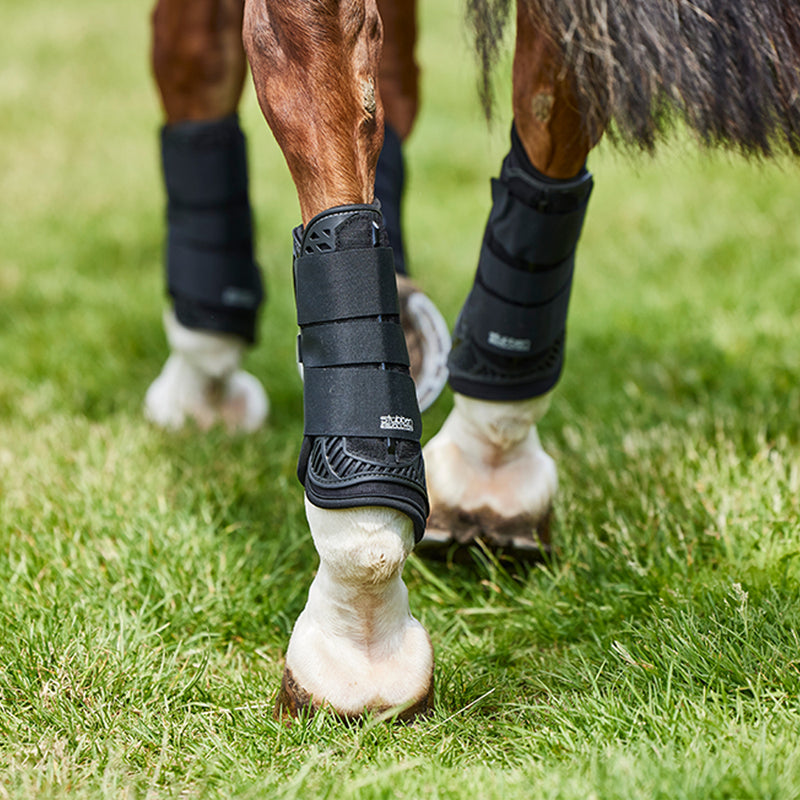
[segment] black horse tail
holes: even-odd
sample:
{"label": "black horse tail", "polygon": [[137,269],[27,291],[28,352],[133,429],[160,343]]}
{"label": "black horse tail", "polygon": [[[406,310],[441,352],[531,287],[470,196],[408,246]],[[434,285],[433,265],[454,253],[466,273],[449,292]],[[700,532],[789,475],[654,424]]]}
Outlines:
{"label": "black horse tail", "polygon": [[[748,155],[770,155],[779,150],[800,154],[800,4],[795,0],[519,0],[542,29],[561,45],[566,69],[572,74],[587,129],[594,134],[606,128],[615,141],[649,150],[681,119],[696,132],[704,145],[734,148]],[[498,53],[511,6],[509,0],[467,0],[467,16],[473,28],[483,76],[481,93],[487,113],[491,106],[490,71]]]}

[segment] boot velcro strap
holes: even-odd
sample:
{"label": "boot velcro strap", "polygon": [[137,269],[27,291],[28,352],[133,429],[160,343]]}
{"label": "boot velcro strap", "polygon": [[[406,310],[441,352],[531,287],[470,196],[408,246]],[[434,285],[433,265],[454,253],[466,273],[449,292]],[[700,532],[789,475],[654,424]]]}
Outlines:
{"label": "boot velcro strap", "polygon": [[492,179],[493,205],[488,225],[496,242],[501,242],[504,250],[524,267],[553,265],[566,259],[575,249],[579,238],[588,204],[588,198],[573,210],[565,213],[555,213],[547,208],[546,203],[542,203],[539,208],[534,208],[518,197],[503,180]]}
{"label": "boot velcro strap", "polygon": [[294,275],[298,325],[303,326],[323,322],[373,316],[400,315],[396,292],[392,250],[389,246],[305,254],[296,258]]}
{"label": "boot velcro strap", "polygon": [[351,366],[310,369],[304,371],[304,398],[305,420],[304,432],[307,436],[330,435],[384,438],[398,438],[419,441],[421,433],[421,419],[417,406],[414,384],[407,373],[378,369],[374,366],[360,367]]}
{"label": "boot velcro strap", "polygon": [[178,242],[199,248],[225,250],[239,246],[251,250],[253,231],[249,204],[245,202],[213,207],[192,207],[169,202],[167,212],[171,242]]}
{"label": "boot velcro strap", "polygon": [[211,207],[248,201],[248,181],[246,145],[236,114],[222,119],[210,122],[188,122],[163,127],[161,133],[164,179],[171,203],[192,207]]}
{"label": "boot velcro strap", "polygon": [[253,263],[252,246],[252,229],[249,206],[246,202],[229,206],[207,207],[192,207],[170,202],[168,210],[168,290],[172,296],[211,307],[237,308],[255,311],[264,297],[259,270]]}
{"label": "boot velcro strap", "polygon": [[263,297],[263,290],[258,269],[253,262],[251,252],[246,249],[236,252],[219,253],[212,250],[195,249],[180,241],[176,242],[170,237],[169,252],[168,290],[172,296],[191,301],[213,308],[233,308],[256,312]]}
{"label": "boot velcro strap", "polygon": [[523,306],[512,303],[491,293],[477,282],[473,287],[465,307],[469,315],[467,321],[472,339],[480,348],[505,356],[526,356],[546,350],[563,334],[570,294],[570,284],[544,304],[532,306]]}
{"label": "boot velcro strap", "polygon": [[532,271],[509,264],[504,256],[498,256],[493,249],[494,243],[488,232],[481,251],[478,269],[478,281],[493,293],[516,303],[530,305],[545,303],[557,295],[570,285],[573,277],[574,259],[572,253],[561,262],[552,267]]}
{"label": "boot velcro strap", "polygon": [[379,364],[383,363],[410,366],[403,329],[397,321],[371,319],[350,319],[344,324],[333,322],[306,327],[299,336],[298,345],[299,359],[306,369],[363,364]]}

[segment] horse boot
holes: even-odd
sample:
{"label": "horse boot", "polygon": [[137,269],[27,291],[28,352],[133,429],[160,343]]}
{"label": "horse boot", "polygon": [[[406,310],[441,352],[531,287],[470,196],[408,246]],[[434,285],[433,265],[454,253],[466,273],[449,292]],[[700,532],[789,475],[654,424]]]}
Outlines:
{"label": "horse boot", "polygon": [[456,393],[454,410],[425,450],[432,510],[424,545],[467,544],[479,538],[492,547],[530,554],[549,547],[550,508],[557,485],[555,465],[542,449],[535,426],[548,407],[550,390],[555,386],[563,369],[566,322],[577,246],[592,187],[592,176],[584,169],[571,180],[549,179],[537,171],[529,160],[516,131],[512,128],[512,145],[497,179],[492,182],[493,206],[488,220],[473,286],[456,323],[448,364],[450,385]]}
{"label": "horse boot", "polygon": [[399,312],[392,253],[377,204],[331,207],[294,232],[294,283],[299,327],[298,352],[304,368],[304,439],[298,462],[298,476],[305,489],[307,518],[321,562],[306,605],[293,630],[275,713],[295,715],[302,709],[329,708],[345,718],[395,709],[400,719],[412,718],[429,710],[432,698],[433,651],[426,631],[409,613],[407,591],[401,579],[402,567],[415,542],[421,540],[429,510],[420,442],[421,424]]}
{"label": "horse boot", "polygon": [[161,134],[162,165],[168,200],[168,232],[166,250],[167,286],[174,308],[166,313],[164,323],[172,352],[157,380],[150,386],[145,399],[145,416],[164,428],[180,428],[189,417],[204,429],[220,421],[232,430],[254,431],[265,421],[269,403],[258,379],[238,368],[245,349],[256,340],[257,313],[263,298],[261,274],[254,260],[245,139],[235,114],[218,120],[165,125]]}

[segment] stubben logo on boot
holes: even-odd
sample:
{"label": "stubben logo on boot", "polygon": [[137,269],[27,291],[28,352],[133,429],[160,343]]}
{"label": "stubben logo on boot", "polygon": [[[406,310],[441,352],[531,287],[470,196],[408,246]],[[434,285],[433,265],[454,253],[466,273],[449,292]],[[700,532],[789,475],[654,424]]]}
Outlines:
{"label": "stubben logo on boot", "polygon": [[529,352],[531,349],[531,343],[530,339],[521,339],[502,334],[495,331],[490,331],[488,335],[488,343],[493,346],[505,350],[515,352]]}
{"label": "stubben logo on boot", "polygon": [[400,430],[412,432],[414,431],[414,424],[412,419],[401,415],[382,415],[380,418],[380,428],[383,430]]}

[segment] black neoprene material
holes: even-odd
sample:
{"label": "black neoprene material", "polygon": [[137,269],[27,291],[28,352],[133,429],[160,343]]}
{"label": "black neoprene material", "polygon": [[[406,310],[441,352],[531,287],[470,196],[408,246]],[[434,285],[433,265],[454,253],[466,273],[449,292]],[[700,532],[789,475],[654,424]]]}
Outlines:
{"label": "black neoprene material", "polygon": [[395,268],[398,273],[406,275],[407,271],[401,221],[405,174],[401,140],[393,128],[387,124],[384,128],[384,143],[377,164],[375,180],[375,196],[380,202],[385,225],[394,255]]}
{"label": "black neoprene material", "polygon": [[168,201],[167,213],[168,229],[166,252],[167,288],[173,299],[176,317],[185,327],[235,334],[250,342],[255,341],[258,310],[263,299],[263,289],[260,271],[254,260],[245,139],[235,115],[211,122],[191,122],[165,126],[161,133],[162,162]]}
{"label": "black neoprene material", "polygon": [[298,354],[304,369],[304,440],[298,463],[298,476],[311,503],[323,508],[352,508],[362,506],[387,506],[407,514],[413,522],[416,541],[422,538],[429,509],[420,443],[421,422],[404,334],[399,322],[399,311],[392,253],[378,205],[357,205],[332,208],[313,218],[306,227],[294,230],[294,283],[299,327]]}
{"label": "black neoprene material", "polygon": [[563,368],[565,334],[575,255],[592,187],[592,176],[584,169],[573,179],[561,181],[545,177],[532,166],[513,126],[511,149],[503,163],[499,179],[492,181],[493,204],[486,228],[473,287],[457,320],[448,364],[450,385],[458,393],[481,399],[501,401],[524,399],[544,394],[557,383]]}

